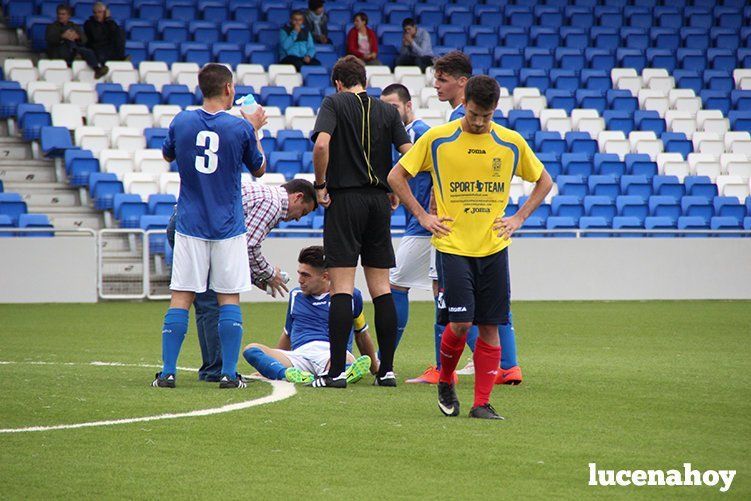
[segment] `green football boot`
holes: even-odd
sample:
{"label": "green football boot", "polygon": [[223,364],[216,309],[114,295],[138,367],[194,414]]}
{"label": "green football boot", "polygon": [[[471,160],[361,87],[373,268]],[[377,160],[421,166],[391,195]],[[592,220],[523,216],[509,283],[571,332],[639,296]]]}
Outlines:
{"label": "green football boot", "polygon": [[346,379],[347,383],[349,384],[358,382],[364,375],[368,374],[371,364],[371,360],[368,355],[364,355],[357,358],[345,371]]}
{"label": "green football boot", "polygon": [[288,367],[285,372],[285,377],[288,382],[302,384],[308,384],[314,381],[314,375],[308,371],[304,371],[294,367]]}

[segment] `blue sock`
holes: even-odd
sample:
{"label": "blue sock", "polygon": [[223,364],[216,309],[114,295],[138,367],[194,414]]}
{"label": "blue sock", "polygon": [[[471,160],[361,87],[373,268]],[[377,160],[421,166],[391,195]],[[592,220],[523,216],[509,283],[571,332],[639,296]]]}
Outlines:
{"label": "blue sock", "polygon": [[237,364],[240,350],[242,343],[243,327],[242,322],[242,314],[239,305],[228,304],[220,306],[218,326],[222,357],[222,374],[234,379],[237,372]]}
{"label": "blue sock", "polygon": [[475,349],[475,345],[479,334],[479,330],[477,326],[473,325],[467,333],[467,338],[466,343],[474,354]]}
{"label": "blue sock", "polygon": [[243,355],[247,362],[262,374],[266,378],[274,380],[281,380],[285,379],[285,375],[286,367],[281,363],[272,357],[266,354],[259,348],[254,347],[248,349],[243,352]]}
{"label": "blue sock", "polygon": [[442,334],[446,326],[441,324],[437,322],[438,316],[438,296],[434,297],[435,311],[436,321],[434,324],[434,333],[435,355],[436,365],[439,370],[441,368],[440,357],[440,348],[441,344]]}
{"label": "blue sock", "polygon": [[509,324],[499,324],[499,335],[502,352],[501,367],[503,369],[509,369],[517,365],[515,334],[511,314],[509,314]]}
{"label": "blue sock", "polygon": [[188,328],[189,318],[189,310],[177,308],[169,308],[165,314],[162,335],[162,356],[163,362],[162,375],[176,374],[176,366],[181,347]]}
{"label": "blue sock", "polygon": [[396,290],[392,288],[391,291],[397,315],[397,333],[396,346],[398,347],[408,322],[409,314],[409,300],[408,291]]}

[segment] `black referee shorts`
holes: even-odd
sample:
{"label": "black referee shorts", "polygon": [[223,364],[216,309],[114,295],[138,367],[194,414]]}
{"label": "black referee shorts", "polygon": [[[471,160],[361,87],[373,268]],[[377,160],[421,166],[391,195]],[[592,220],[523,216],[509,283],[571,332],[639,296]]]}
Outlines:
{"label": "black referee shorts", "polygon": [[505,324],[509,323],[510,299],[510,280],[507,248],[487,257],[467,257],[436,251],[436,266],[439,283],[439,308],[438,317],[439,323],[445,324],[449,322],[483,324]]}
{"label": "black referee shorts", "polygon": [[391,212],[390,203],[386,192],[380,189],[371,188],[342,189],[329,193],[332,203],[325,211],[323,238],[324,242],[325,260],[327,267],[356,267],[360,256],[362,265],[375,268],[388,269],[395,266],[395,259],[390,230]]}

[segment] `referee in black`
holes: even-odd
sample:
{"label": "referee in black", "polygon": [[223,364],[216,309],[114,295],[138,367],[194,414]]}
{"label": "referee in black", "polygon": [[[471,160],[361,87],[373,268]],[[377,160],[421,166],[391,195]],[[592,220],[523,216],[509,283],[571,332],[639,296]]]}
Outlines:
{"label": "referee in black", "polygon": [[396,265],[390,231],[391,213],[399,203],[387,183],[387,177],[392,166],[392,144],[402,155],[411,148],[410,139],[395,108],[367,95],[365,65],[353,55],[340,58],[333,68],[331,79],[338,92],[325,98],[320,107],[312,137],[314,143],[313,158],[318,202],[326,209],[323,235],[326,264],[331,282],[329,321],[330,350],[330,367],[328,375],[317,378],[311,386],[345,388],[346,384],[345,370],[346,348],[353,323],[353,294],[356,266],[360,258],[374,307],[375,325],[381,359],[375,384],[381,386],[396,386],[393,365],[397,327],[396,313],[389,282],[389,269]]}

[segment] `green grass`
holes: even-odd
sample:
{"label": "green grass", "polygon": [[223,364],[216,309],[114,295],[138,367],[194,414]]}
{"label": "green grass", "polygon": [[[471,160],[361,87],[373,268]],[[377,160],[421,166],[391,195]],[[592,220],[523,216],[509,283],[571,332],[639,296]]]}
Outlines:
{"label": "green grass", "polygon": [[[518,302],[513,307],[524,383],[517,387],[496,387],[492,401],[507,421],[479,422],[465,418],[472,400],[472,378],[463,377],[457,390],[464,407],[460,418],[444,418],[436,407],[435,387],[402,384],[395,390],[372,387],[371,376],[343,391],[298,388],[298,395],[280,402],[220,415],[94,428],[0,435],[0,496],[4,499],[79,498],[353,499],[478,498],[570,498],[637,495],[646,497],[751,498],[749,445],[751,441],[751,302]],[[142,416],[214,407],[271,393],[270,385],[254,382],[245,392],[220,391],[212,384],[196,382],[194,373],[180,373],[176,391],[150,389],[154,369],[90,366],[90,361],[159,364],[163,303],[106,303],[93,305],[0,305],[0,360],[20,363],[0,365],[0,428],[45,425]],[[587,487],[589,462],[608,469],[673,469],[689,461],[698,469],[737,469],[731,491],[722,495],[717,487]],[[411,322],[396,361],[400,382],[421,372],[432,359],[432,304],[413,304]],[[244,305],[245,340],[275,344],[283,322],[284,304]],[[192,325],[179,364],[197,368],[200,356]],[[34,365],[23,361],[73,363],[82,365]],[[243,360],[240,371],[251,372]]]}

